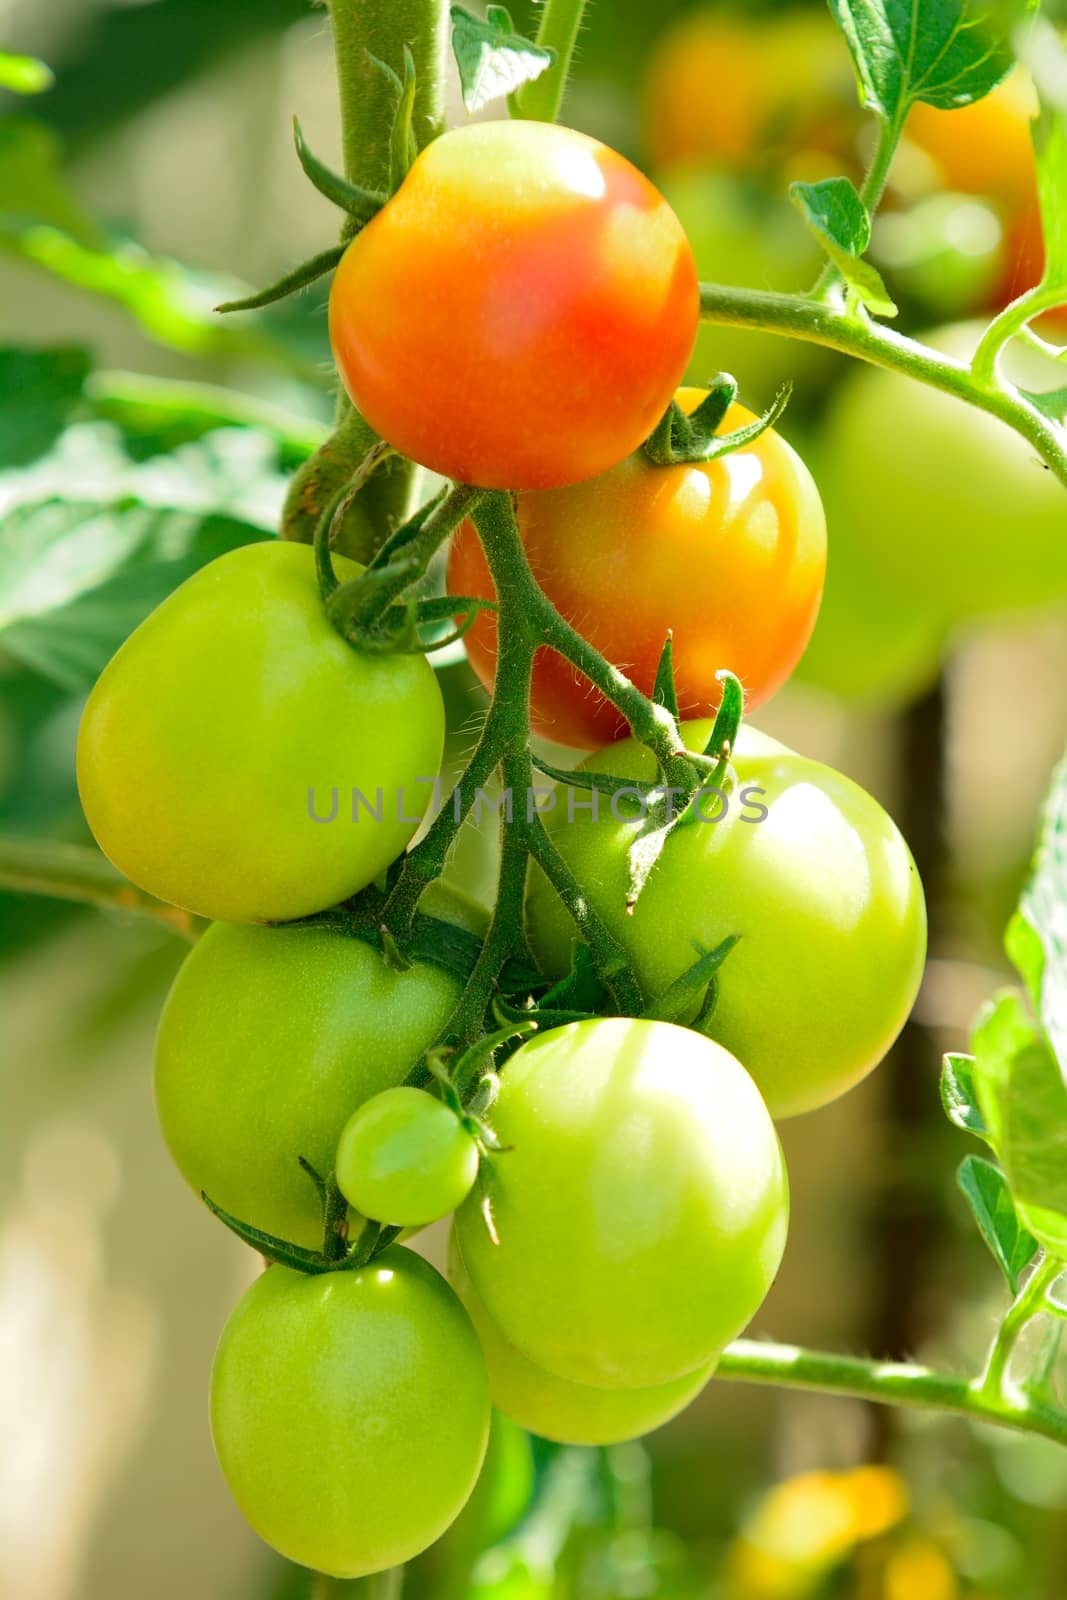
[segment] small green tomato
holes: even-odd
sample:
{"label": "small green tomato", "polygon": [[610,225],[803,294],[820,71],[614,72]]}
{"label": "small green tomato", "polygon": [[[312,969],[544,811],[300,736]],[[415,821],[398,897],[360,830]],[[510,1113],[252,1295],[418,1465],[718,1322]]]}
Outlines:
{"label": "small green tomato", "polygon": [[336,1161],[336,1181],[350,1204],[364,1215],[380,1222],[408,1227],[423,1226],[452,1212],[467,1196],[477,1177],[479,1157],[475,1142],[453,1109],[423,1090],[403,1086],[385,1090],[364,1103],[352,1114],[340,1138]]}

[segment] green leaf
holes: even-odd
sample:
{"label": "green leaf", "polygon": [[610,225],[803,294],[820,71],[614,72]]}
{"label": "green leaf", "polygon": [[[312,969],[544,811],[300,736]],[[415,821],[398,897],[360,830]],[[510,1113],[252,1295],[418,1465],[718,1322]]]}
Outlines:
{"label": "green leaf", "polygon": [[0,648],[72,693],[87,691],[115,650],[152,609],[205,562],[237,546],[263,538],[262,530],[223,516],[162,509],[132,502],[103,505],[51,501],[15,507],[0,524]]}
{"label": "green leaf", "polygon": [[1041,222],[1045,251],[1045,263],[1041,287],[1067,290],[1067,205],[1063,202],[1067,192],[1067,110],[1044,107],[1032,130],[1037,170]]}
{"label": "green leaf", "polygon": [[940,1086],[942,1105],[948,1120],[961,1129],[987,1140],[988,1132],[977,1101],[973,1078],[973,1058],[964,1054],[947,1053],[943,1059]]}
{"label": "green leaf", "polygon": [[920,100],[942,109],[959,108],[985,96],[1008,73],[1015,59],[1011,39],[1014,28],[1037,0],[828,0],[833,13],[849,44],[860,84],[861,100],[886,120],[901,126],[910,106]]}
{"label": "green leaf", "polygon": [[61,170],[62,152],[60,143],[53,131],[41,122],[29,117],[13,117],[0,120],[0,216],[24,227],[35,221],[64,230],[86,246],[95,247],[102,243],[102,231],[80,204],[68,185]]}
{"label": "green leaf", "polygon": [[50,89],[55,81],[51,70],[44,62],[32,57],[10,54],[0,50],[0,88],[22,95],[34,95]]}
{"label": "green leaf", "polygon": [[672,633],[668,631],[658,664],[653,693],[654,702],[664,707],[677,722],[680,717],[673,667],[673,644]]}
{"label": "green leaf", "polygon": [[1006,943],[1009,955],[1023,977],[1062,1074],[1067,1082],[1067,757],[1055,769],[1045,803],[1039,840],[1031,877],[1023,893],[1017,914],[1009,926]]}
{"label": "green leaf", "polygon": [[57,346],[43,349],[0,347],[0,470],[25,466],[41,457],[52,447],[82,396],[90,365],[87,352],[74,347]]}
{"label": "green leaf", "polygon": [[867,209],[851,181],[843,176],[814,183],[793,183],[790,187],[790,197],[848,287],[870,311],[878,315],[895,316],[898,310],[877,270],[871,263],[861,259],[870,242],[871,224]]}
{"label": "green leaf", "polygon": [[485,19],[473,15],[460,6],[451,6],[452,45],[460,76],[464,105],[468,113],[474,113],[493,101],[507,96],[537,78],[553,64],[556,52],[536,44],[515,32],[511,17],[502,5],[488,5]]}
{"label": "green leaf", "polygon": [[1006,1175],[1021,1221],[1053,1256],[1067,1257],[1067,1085],[1042,1033],[1028,1016],[1021,996],[1013,992],[1001,995],[982,1013],[974,1034],[973,1084],[991,1142]]}
{"label": "green leaf", "polygon": [[1018,1291],[1020,1274],[1034,1257],[1038,1247],[1037,1242],[1020,1222],[1006,1178],[999,1168],[982,1158],[972,1155],[965,1158],[958,1169],[957,1182],[970,1207],[979,1230],[1002,1271],[1013,1293]]}
{"label": "green leaf", "polygon": [[[0,217],[0,246],[62,281],[123,306],[156,342],[192,355],[254,355],[300,369],[306,365],[260,318],[230,325],[214,311],[220,302],[239,298],[247,292],[245,284],[214,274],[196,272],[169,258],[155,257],[131,240],[115,240],[105,247],[89,246],[66,228],[6,216]],[[306,364],[309,377],[314,366]]]}

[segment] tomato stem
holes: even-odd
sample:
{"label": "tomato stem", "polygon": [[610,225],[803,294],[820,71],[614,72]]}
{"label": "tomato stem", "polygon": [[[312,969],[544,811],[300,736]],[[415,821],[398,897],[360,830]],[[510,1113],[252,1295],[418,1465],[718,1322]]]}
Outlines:
{"label": "tomato stem", "polygon": [[1011,1397],[987,1391],[983,1379],[971,1380],[943,1374],[917,1364],[880,1362],[774,1343],[741,1339],[725,1348],[715,1375],[723,1380],[766,1384],[864,1399],[882,1404],[950,1413],[1037,1435],[1067,1446],[1067,1410],[1027,1396]]}
{"label": "tomato stem", "polygon": [[801,296],[715,284],[701,284],[702,317],[729,326],[747,327],[819,344],[926,383],[967,402],[1006,423],[1028,441],[1063,484],[1067,487],[1067,427],[1046,416],[1034,398],[1004,380],[994,385],[981,382],[970,366],[867,318],[855,319],[830,305]]}
{"label": "tomato stem", "polygon": [[514,113],[522,119],[554,122],[558,116],[587,0],[543,0],[541,18],[536,37],[537,44],[555,51],[554,64],[537,78],[523,85],[513,97]]}

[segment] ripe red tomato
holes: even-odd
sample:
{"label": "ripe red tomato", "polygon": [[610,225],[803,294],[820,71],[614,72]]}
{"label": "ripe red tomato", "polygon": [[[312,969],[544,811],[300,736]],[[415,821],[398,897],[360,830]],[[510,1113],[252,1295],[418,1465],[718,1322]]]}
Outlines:
{"label": "ripe red tomato", "polygon": [[652,432],[685,371],[698,326],[698,280],[692,252],[676,216],[653,185],[620,155],[582,133],[539,122],[499,121],[458,127],[422,151],[399,190],[354,240],[337,269],[330,297],[330,332],[339,372],[353,402],[374,428],[398,450],[442,475],[490,488],[549,488],[592,477],[618,462]]}
{"label": "ripe red tomato", "polygon": [[[826,563],[826,525],[818,492],[803,461],[777,433],[768,429],[753,443],[710,463],[657,467],[639,451],[590,483],[518,497],[518,512],[523,541],[534,572],[554,604],[611,662],[625,671],[642,691],[651,693],[667,631],[673,630],[674,664],[680,707],[686,717],[708,715],[720,701],[716,671],[726,667],[742,678],[750,711],[784,683],[804,650],[818,611]],[[621,715],[560,656],[542,648],[535,663],[531,708],[538,730],[558,743],[589,749],[628,735]],[[457,594],[492,597],[495,592],[477,536],[468,522],[456,537],[449,572],[449,588]],[[470,660],[483,683],[492,684],[496,656],[496,621],[485,611],[465,638]],[[736,403],[724,418],[723,431],[734,430],[753,418]],[[684,410],[692,412],[704,392],[685,388],[677,396]]]}

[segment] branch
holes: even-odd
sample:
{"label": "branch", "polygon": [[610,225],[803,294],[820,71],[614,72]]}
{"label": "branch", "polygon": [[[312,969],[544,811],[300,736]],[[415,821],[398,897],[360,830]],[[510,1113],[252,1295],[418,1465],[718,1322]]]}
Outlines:
{"label": "branch", "polygon": [[1051,421],[1027,396],[1006,381],[983,381],[965,364],[866,318],[852,317],[836,307],[799,296],[712,284],[701,284],[701,312],[704,319],[732,326],[753,328],[824,345],[848,355],[909,376],[955,396],[1002,420],[1029,441],[1055,475],[1067,486],[1067,429]]}
{"label": "branch", "polygon": [[751,1382],[844,1396],[903,1407],[944,1412],[1037,1435],[1067,1446],[1067,1411],[1028,1399],[1014,1399],[987,1392],[980,1382],[948,1376],[916,1364],[879,1362],[771,1343],[741,1339],[728,1346],[721,1358],[715,1376],[728,1381]]}
{"label": "branch", "polygon": [[137,888],[116,871],[99,851],[91,847],[11,836],[0,836],[0,890],[39,895],[131,913],[153,920],[192,942],[198,937],[202,921],[190,913],[159,900]]}

